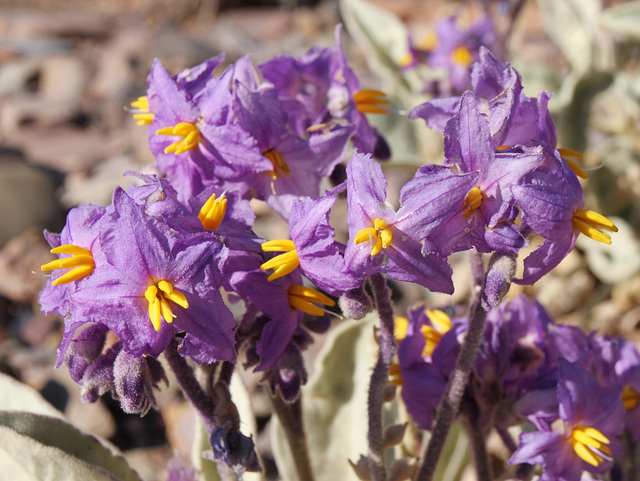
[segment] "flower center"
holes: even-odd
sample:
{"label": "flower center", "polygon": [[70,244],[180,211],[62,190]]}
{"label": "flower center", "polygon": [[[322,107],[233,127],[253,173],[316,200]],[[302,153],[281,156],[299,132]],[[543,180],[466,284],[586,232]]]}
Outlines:
{"label": "flower center", "polygon": [[182,137],[181,139],[166,147],[164,151],[166,153],[174,153],[178,155],[190,149],[198,144],[201,138],[200,132],[197,126],[193,123],[181,122],[172,127],[166,127],[161,129],[156,132],[157,135],[176,136]]}
{"label": "flower center", "polygon": [[421,332],[425,339],[425,346],[423,350],[423,355],[427,356],[431,356],[436,347],[445,333],[450,330],[452,325],[450,317],[442,310],[434,309],[436,310],[425,310],[425,313],[433,326],[425,325],[421,326]]}
{"label": "flower center", "polygon": [[225,216],[227,203],[227,199],[224,193],[219,197],[217,199],[215,192],[205,203],[199,212],[198,217],[204,228],[213,231],[217,230]]}
{"label": "flower center", "polygon": [[581,168],[576,159],[583,159],[584,155],[574,150],[566,148],[558,148],[557,150],[562,158],[576,175],[581,178],[586,179],[587,177],[585,171]]}
{"label": "flower center", "polygon": [[466,67],[468,67],[473,63],[473,58],[471,53],[469,49],[463,45],[459,45],[451,54],[451,59],[452,63]]}
{"label": "flower center", "polygon": [[595,428],[586,426],[576,426],[571,432],[570,441],[574,450],[579,457],[590,465],[597,466],[605,461],[611,459],[612,452],[608,445],[611,441]]}
{"label": "flower center", "polygon": [[273,149],[269,149],[261,154],[269,160],[270,160],[273,166],[273,170],[267,171],[274,181],[283,174],[288,177],[291,177],[291,172],[289,167],[283,157],[280,153]]}
{"label": "flower center", "polygon": [[611,245],[611,239],[610,235],[602,231],[602,229],[617,233],[618,228],[606,217],[596,212],[590,210],[578,209],[574,214],[572,221],[573,227],[580,232],[593,239],[606,244]]}
{"label": "flower center", "polygon": [[133,118],[138,121],[137,124],[140,125],[147,125],[152,123],[154,118],[154,114],[149,112],[149,106],[148,101],[146,96],[141,96],[135,101],[131,102],[131,109],[126,109],[133,113]]}
{"label": "flower center", "polygon": [[324,294],[312,288],[300,285],[294,284],[288,289],[288,300],[291,307],[299,310],[305,313],[316,316],[321,316],[325,314],[325,310],[313,303],[329,306],[334,306],[335,302],[330,298]]}
{"label": "flower center", "polygon": [[365,90],[367,89],[354,93],[353,98],[359,113],[386,114],[388,111],[384,106],[391,104],[389,100],[385,98],[385,93],[377,90]]}
{"label": "flower center", "polygon": [[640,396],[638,392],[633,389],[630,385],[625,385],[621,396],[623,405],[626,410],[631,410],[637,407],[640,402]]}
{"label": "flower center", "polygon": [[374,228],[366,228],[359,231],[354,238],[354,244],[359,244],[370,240],[373,244],[370,255],[373,257],[379,253],[382,248],[386,248],[390,246],[392,241],[393,235],[391,231],[386,228],[386,223],[383,219],[376,218],[374,221]]}
{"label": "flower center", "polygon": [[438,35],[434,32],[430,32],[423,36],[415,45],[417,49],[424,50],[433,50],[437,47],[439,42]]}
{"label": "flower center", "polygon": [[463,214],[463,218],[467,218],[471,216],[477,208],[481,206],[483,198],[482,191],[477,187],[473,187],[467,195],[463,203],[465,210]]}
{"label": "flower center", "polygon": [[188,302],[184,294],[174,289],[171,283],[161,279],[157,284],[150,285],[146,290],[144,295],[149,304],[149,316],[152,324],[155,330],[159,331],[161,327],[161,321],[162,317],[168,323],[172,323],[176,316],[173,312],[169,300],[185,309],[189,307]]}
{"label": "flower center", "polygon": [[293,241],[284,239],[275,240],[264,242],[261,246],[263,252],[274,252],[285,251],[285,253],[277,256],[264,263],[260,267],[261,270],[274,269],[274,271],[268,278],[269,281],[275,280],[288,274],[298,267],[300,263],[298,257]]}
{"label": "flower center", "polygon": [[70,257],[60,258],[40,266],[42,271],[50,271],[58,269],[71,269],[53,281],[51,284],[55,286],[69,283],[73,281],[78,280],[91,274],[95,268],[95,264],[91,252],[84,248],[71,244],[67,244],[51,249],[50,253],[57,254],[67,254],[72,256]]}

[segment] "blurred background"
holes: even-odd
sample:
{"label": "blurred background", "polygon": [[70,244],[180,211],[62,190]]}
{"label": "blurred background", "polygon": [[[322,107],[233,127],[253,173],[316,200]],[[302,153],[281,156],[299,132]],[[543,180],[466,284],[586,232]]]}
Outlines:
{"label": "blurred background", "polygon": [[[418,105],[421,99],[374,58],[375,49],[386,48],[385,39],[367,38],[352,29],[354,16],[362,15],[361,3],[332,0],[170,0],[0,0],[0,357],[0,371],[36,388],[75,425],[111,440],[121,449],[145,481],[166,480],[166,463],[175,451],[188,460],[193,432],[193,414],[173,386],[159,394],[160,409],[143,418],[123,414],[117,402],[105,397],[94,405],[83,405],[65,367],[55,371],[56,348],[62,332],[62,318],[41,315],[36,298],[46,279],[39,266],[52,259],[41,230],[61,231],[68,210],[84,202],[108,204],[115,185],[128,186],[127,171],[150,172],[154,160],[148,150],[146,128],[138,126],[125,107],[146,91],[146,76],[155,57],[173,74],[224,52],[228,64],[249,53],[256,64],[281,54],[298,56],[314,45],[333,45],[335,24],[348,20],[342,42],[352,65],[366,87],[384,88],[402,111]],[[392,14],[414,35],[428,32],[437,20],[454,13],[471,22],[488,10],[495,14],[496,25],[505,40],[504,57],[520,70],[527,95],[536,96],[542,89],[556,93],[549,107],[556,117],[561,146],[585,152],[584,168],[593,169],[585,186],[588,207],[615,218],[620,230],[609,249],[583,237],[574,252],[551,274],[533,287],[512,290],[537,296],[558,320],[640,341],[640,76],[640,10],[639,3],[565,0],[457,2],[438,0],[372,0],[371,4]],[[410,127],[398,114],[380,126],[396,154],[385,168],[388,175],[401,179],[421,163],[438,161],[442,154],[441,136],[427,134],[423,124]],[[261,433],[268,432],[269,402],[254,380],[251,400]],[[255,440],[265,461],[267,479],[278,479],[266,433]],[[410,286],[396,285],[396,301],[404,308],[423,296]],[[464,279],[460,279],[455,301],[463,301],[467,293]]]}

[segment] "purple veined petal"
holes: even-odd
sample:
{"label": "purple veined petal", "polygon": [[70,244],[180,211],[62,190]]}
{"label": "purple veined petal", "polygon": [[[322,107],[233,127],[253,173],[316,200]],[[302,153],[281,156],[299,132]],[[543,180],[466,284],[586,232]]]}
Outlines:
{"label": "purple veined petal", "polygon": [[416,119],[420,118],[424,120],[428,128],[441,132],[444,132],[447,123],[455,114],[459,108],[461,97],[455,96],[456,97],[437,98],[424,103],[414,108],[409,114],[409,119]]}
{"label": "purple veined petal", "polygon": [[428,235],[455,211],[459,210],[472,187],[476,184],[479,174],[474,172],[469,174],[457,175],[448,167],[433,165],[425,165],[420,168],[413,179],[406,183],[401,190],[400,195],[401,206],[397,214],[397,218],[394,225],[401,230],[417,239],[422,239]]}
{"label": "purple veined petal", "polygon": [[562,435],[550,432],[545,432],[537,431],[535,432],[524,433],[519,436],[519,444],[517,449],[507,463],[511,465],[524,463],[531,464],[543,463],[542,453],[551,449],[561,443],[562,439]]}
{"label": "purple veined petal", "polygon": [[420,284],[432,291],[453,294],[454,288],[451,278],[452,270],[445,258],[434,252],[426,255],[422,254],[422,245],[409,237],[405,238],[401,233],[393,241],[390,247],[385,249],[389,261],[381,270],[391,277],[398,280]]}
{"label": "purple veined petal", "polygon": [[524,270],[522,278],[513,280],[516,284],[531,285],[549,272],[556,266],[570,253],[574,246],[578,234],[577,231],[573,231],[570,235],[564,239],[552,241],[548,240],[543,243],[524,259]]}
{"label": "purple veined petal", "polygon": [[187,96],[187,92],[181,88],[162,65],[156,58],[147,79],[149,86],[149,90],[148,99],[150,110],[154,115],[154,123],[149,127],[155,132],[160,126],[155,122],[161,118],[163,124],[160,127],[171,125],[175,125],[181,122],[195,122],[197,118],[197,111],[194,106],[189,100]]}
{"label": "purple veined petal", "polygon": [[467,91],[462,96],[459,109],[455,116],[448,122],[444,132],[445,140],[445,155],[447,159],[447,164],[458,164],[462,172],[472,172],[477,171],[482,173],[487,172],[495,156],[496,147],[489,131],[488,119],[478,111],[476,100],[472,92]]}
{"label": "purple veined petal", "polygon": [[496,196],[496,192],[499,188],[504,201],[512,202],[510,187],[519,184],[525,176],[531,173],[544,162],[545,157],[541,147],[527,149],[524,153],[497,153],[494,158],[479,185],[484,194],[492,196]]}

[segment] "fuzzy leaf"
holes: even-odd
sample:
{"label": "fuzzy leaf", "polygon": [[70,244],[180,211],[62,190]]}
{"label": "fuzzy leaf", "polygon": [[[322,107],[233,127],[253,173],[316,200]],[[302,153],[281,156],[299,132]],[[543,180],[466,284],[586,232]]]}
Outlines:
{"label": "fuzzy leaf", "polygon": [[550,36],[562,51],[564,55],[571,65],[574,71],[583,73],[589,70],[593,63],[594,57],[595,37],[600,9],[600,0],[537,0],[545,15],[548,26],[547,30]]}
{"label": "fuzzy leaf", "polygon": [[640,1],[629,1],[631,2],[616,5],[603,11],[601,18],[602,25],[610,31],[615,36],[621,36],[629,39],[636,40],[640,39]]}
{"label": "fuzzy leaf", "polygon": [[[359,459],[360,455],[368,451],[366,435],[367,431],[367,410],[363,408],[367,403],[368,388],[371,372],[376,360],[377,348],[373,335],[373,326],[376,315],[371,314],[359,321],[346,321],[332,332],[316,361],[313,377],[303,389],[303,417],[312,466],[317,481],[360,481],[348,461]],[[274,419],[271,432],[275,458],[282,478],[287,481],[305,481],[298,478],[282,426]]]}
{"label": "fuzzy leaf", "polygon": [[50,404],[35,390],[29,386],[5,374],[0,373],[0,411],[26,411],[63,419],[63,414]]}
{"label": "fuzzy leaf", "polygon": [[14,411],[0,411],[0,452],[3,459],[12,458],[15,470],[18,466],[38,480],[106,480],[140,481],[139,476],[129,466],[123,457],[112,447],[92,436],[84,433],[61,419],[31,413]]}

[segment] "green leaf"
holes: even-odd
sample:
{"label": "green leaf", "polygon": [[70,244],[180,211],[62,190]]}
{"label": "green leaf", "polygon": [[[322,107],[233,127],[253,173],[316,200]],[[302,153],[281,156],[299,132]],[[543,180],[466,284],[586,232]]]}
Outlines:
{"label": "green leaf", "polygon": [[[16,434],[6,437],[17,438],[16,445],[6,442],[4,437],[0,435],[2,448],[6,455],[12,456],[29,472],[35,474],[48,473],[47,469],[54,470],[69,469],[69,476],[89,470],[104,474],[99,477],[88,476],[83,478],[69,477],[65,475],[48,475],[37,479],[67,480],[72,479],[117,479],[123,481],[140,481],[139,476],[129,466],[123,457],[109,444],[79,430],[62,419],[27,412],[13,411],[0,411],[0,426],[4,432],[10,431]],[[58,461],[64,459],[70,463],[69,468],[63,468]],[[40,453],[40,457],[34,456],[36,452]]]}
{"label": "green leaf", "polygon": [[[359,321],[346,321],[330,334],[315,364],[313,377],[303,389],[302,395],[303,417],[312,466],[317,481],[359,481],[349,463],[349,459],[356,461],[368,451],[367,438],[367,400],[370,377],[377,355],[377,345],[373,336],[373,326],[377,316],[370,315]],[[274,454],[282,479],[289,481],[298,480],[294,464],[284,432],[278,420],[274,418],[271,427]]]}
{"label": "green leaf", "polygon": [[601,24],[615,36],[619,36],[634,40],[640,39],[640,1],[633,1],[617,5],[602,11]]}

